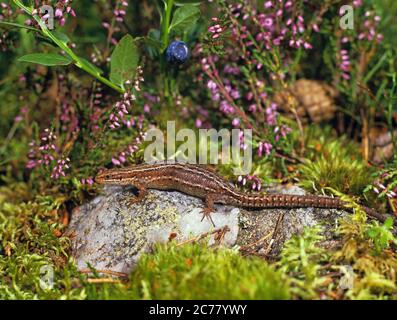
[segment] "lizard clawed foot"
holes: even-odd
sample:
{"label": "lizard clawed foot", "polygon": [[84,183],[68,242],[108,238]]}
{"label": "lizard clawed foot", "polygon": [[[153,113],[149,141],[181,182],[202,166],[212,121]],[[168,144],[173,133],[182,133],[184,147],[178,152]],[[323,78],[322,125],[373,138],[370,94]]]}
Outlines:
{"label": "lizard clawed foot", "polygon": [[204,208],[203,211],[203,215],[201,221],[203,221],[206,217],[212,224],[214,228],[215,226],[215,224],[212,218],[211,214],[213,210],[210,208]]}
{"label": "lizard clawed foot", "polygon": [[127,201],[126,201],[128,205],[128,206],[132,206],[142,201],[143,200],[139,197],[135,196],[130,196],[132,197],[129,197]]}

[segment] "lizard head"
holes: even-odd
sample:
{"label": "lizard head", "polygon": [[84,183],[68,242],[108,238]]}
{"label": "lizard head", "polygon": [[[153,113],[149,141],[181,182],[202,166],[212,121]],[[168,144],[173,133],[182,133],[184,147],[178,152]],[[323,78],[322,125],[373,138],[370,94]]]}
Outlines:
{"label": "lizard head", "polygon": [[106,170],[100,170],[98,173],[95,178],[95,182],[99,184],[120,184],[120,182],[122,179],[123,175],[114,170],[108,170],[104,169]]}
{"label": "lizard head", "polygon": [[96,176],[95,178],[95,182],[99,184],[121,185],[125,184],[129,184],[134,181],[134,178],[132,178],[126,179],[126,172],[121,169],[106,169],[104,170],[100,170]]}
{"label": "lizard head", "polygon": [[99,184],[105,184],[108,179],[110,179],[110,175],[108,174],[108,170],[103,170],[103,169],[99,171],[95,178],[95,182]]}

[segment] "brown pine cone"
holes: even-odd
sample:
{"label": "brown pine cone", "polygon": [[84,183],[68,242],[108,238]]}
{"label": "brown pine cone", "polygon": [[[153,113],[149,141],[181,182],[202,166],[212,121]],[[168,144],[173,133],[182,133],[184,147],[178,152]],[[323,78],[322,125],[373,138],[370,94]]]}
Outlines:
{"label": "brown pine cone", "polygon": [[320,81],[304,79],[299,79],[288,88],[276,94],[273,101],[278,104],[280,110],[288,115],[288,116],[293,117],[291,110],[291,107],[295,106],[298,116],[303,123],[313,122],[316,123],[332,119],[335,115],[336,107],[334,100],[337,96],[337,91],[330,86]]}
{"label": "brown pine cone", "polygon": [[[378,164],[383,162],[383,160],[390,160],[394,154],[394,150],[392,136],[390,132],[385,129],[376,128],[372,128],[369,135],[370,139],[371,151],[371,159],[373,162]],[[397,140],[397,129],[392,133]]]}

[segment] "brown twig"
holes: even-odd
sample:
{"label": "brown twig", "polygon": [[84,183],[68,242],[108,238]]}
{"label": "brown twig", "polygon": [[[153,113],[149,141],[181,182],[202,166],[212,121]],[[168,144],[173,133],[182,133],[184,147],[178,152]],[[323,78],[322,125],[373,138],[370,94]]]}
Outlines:
{"label": "brown twig", "polygon": [[78,271],[83,274],[88,274],[96,272],[100,274],[104,274],[111,275],[117,277],[124,278],[128,278],[128,274],[114,271],[110,270],[98,270],[94,269],[94,270],[86,268]]}
{"label": "brown twig", "polygon": [[258,240],[249,244],[245,245],[246,246],[241,246],[239,250],[242,251],[246,251],[251,252],[251,248],[256,246],[268,239],[268,238],[272,236],[273,232],[274,231],[270,232]]}
{"label": "brown twig", "polygon": [[94,284],[106,284],[104,283],[118,284],[123,283],[119,280],[117,280],[110,278],[92,278],[85,280],[89,283]]}
{"label": "brown twig", "polygon": [[284,219],[285,213],[281,213],[278,218],[275,226],[272,232],[272,239],[271,239],[267,248],[265,251],[265,256],[268,256],[270,252],[275,241],[275,236],[276,236],[281,225]]}
{"label": "brown twig", "polygon": [[[245,252],[252,255],[255,254],[264,257],[268,256],[269,253],[275,241],[275,236],[279,229],[282,221],[283,221],[285,213],[281,213],[278,218],[275,226],[272,231],[268,233],[262,237],[258,240],[244,246],[240,247],[240,252]],[[263,253],[259,254],[258,252],[254,251],[256,247],[260,245],[265,242],[265,241],[270,238],[270,240],[264,254]]]}
{"label": "brown twig", "polygon": [[216,234],[218,235],[217,239],[223,239],[226,232],[230,231],[230,229],[228,226],[224,226],[224,227],[216,229],[215,230],[204,233],[190,239],[184,241],[177,244],[177,247],[188,244],[193,242],[197,242],[204,238],[211,235]]}

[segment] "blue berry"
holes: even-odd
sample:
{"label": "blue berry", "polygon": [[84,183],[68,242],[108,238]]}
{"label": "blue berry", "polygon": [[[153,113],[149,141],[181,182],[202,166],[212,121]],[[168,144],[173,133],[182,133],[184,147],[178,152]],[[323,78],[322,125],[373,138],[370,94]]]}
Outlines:
{"label": "blue berry", "polygon": [[180,65],[184,63],[188,60],[190,54],[189,49],[185,43],[181,41],[174,41],[167,47],[166,52],[166,59],[168,63],[175,65]]}

